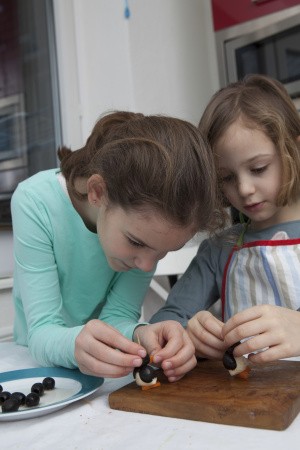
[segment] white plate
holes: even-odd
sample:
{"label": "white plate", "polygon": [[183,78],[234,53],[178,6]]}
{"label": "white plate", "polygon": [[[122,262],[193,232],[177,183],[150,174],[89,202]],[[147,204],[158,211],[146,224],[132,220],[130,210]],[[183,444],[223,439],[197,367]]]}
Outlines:
{"label": "white plate", "polygon": [[45,390],[44,394],[40,397],[40,404],[36,407],[29,407],[21,406],[18,411],[9,413],[3,413],[0,406],[0,421],[6,421],[19,420],[41,416],[51,413],[60,409],[95,392],[103,383],[104,379],[90,376],[82,374],[79,370],[74,370],[62,368],[44,368],[36,368],[12,371],[0,373],[0,383],[3,387],[3,391],[16,392],[22,392],[26,395],[30,393],[32,384],[38,382],[42,382],[45,377],[51,377],[55,379],[55,388],[52,390]]}

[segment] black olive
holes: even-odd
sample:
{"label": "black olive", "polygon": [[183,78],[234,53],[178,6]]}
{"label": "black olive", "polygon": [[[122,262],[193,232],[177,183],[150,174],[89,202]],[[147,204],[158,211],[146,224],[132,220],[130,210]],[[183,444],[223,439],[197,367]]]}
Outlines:
{"label": "black olive", "polygon": [[2,411],[3,413],[10,412],[14,412],[18,410],[20,405],[20,404],[17,398],[11,397],[5,401],[2,405]]}
{"label": "black olive", "polygon": [[150,363],[150,358],[148,354],[143,358],[142,363],[143,364],[139,367],[147,365]]}
{"label": "black olive", "polygon": [[224,367],[228,370],[234,370],[237,366],[237,365],[236,361],[232,353],[226,351],[223,356],[223,363]]}
{"label": "black olive", "polygon": [[0,394],[3,390],[3,388],[1,384],[0,387]]}
{"label": "black olive", "polygon": [[239,341],[237,342],[231,346],[226,350],[227,352],[228,353],[232,355],[235,348],[236,347],[239,345],[240,345],[241,342]]}
{"label": "black olive", "polygon": [[0,404],[2,404],[11,397],[11,393],[7,391],[2,391],[0,394]]}
{"label": "black olive", "polygon": [[40,398],[38,394],[34,392],[30,392],[26,397],[26,401],[25,399],[26,406],[30,407],[37,406],[39,404],[40,400]]}
{"label": "black olive", "polygon": [[147,366],[149,364],[150,360],[150,358],[148,354],[142,359],[142,363],[141,366],[137,367],[133,370],[133,375],[135,379],[136,377],[136,373],[141,371],[142,368]]}
{"label": "black olive", "polygon": [[155,377],[155,373],[154,375],[155,370],[150,366],[148,365],[146,366],[142,366],[139,371],[139,375],[142,381],[146,382],[144,383],[150,383]]}
{"label": "black olive", "polygon": [[42,383],[34,383],[31,388],[31,392],[33,392],[39,395],[39,396],[43,395],[44,391],[44,387]]}
{"label": "black olive", "polygon": [[25,405],[25,401],[26,397],[25,394],[24,394],[20,392],[13,392],[11,395],[11,397],[16,399],[18,400],[20,405]]}
{"label": "black olive", "polygon": [[50,390],[54,389],[55,385],[55,380],[51,377],[48,377],[44,378],[44,379],[42,383],[44,387],[45,390]]}

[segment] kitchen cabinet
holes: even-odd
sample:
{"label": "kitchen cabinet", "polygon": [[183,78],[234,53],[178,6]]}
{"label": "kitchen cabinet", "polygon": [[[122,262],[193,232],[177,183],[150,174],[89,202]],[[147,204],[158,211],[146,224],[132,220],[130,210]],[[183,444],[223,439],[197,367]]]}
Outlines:
{"label": "kitchen cabinet", "polygon": [[217,31],[254,19],[297,5],[299,5],[299,0],[222,0],[212,0],[212,7],[214,30]]}

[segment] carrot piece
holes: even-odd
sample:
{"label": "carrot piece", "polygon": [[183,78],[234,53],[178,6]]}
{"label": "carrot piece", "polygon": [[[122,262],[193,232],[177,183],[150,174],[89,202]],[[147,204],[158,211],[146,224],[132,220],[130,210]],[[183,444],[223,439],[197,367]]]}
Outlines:
{"label": "carrot piece", "polygon": [[156,383],[152,385],[144,386],[140,387],[142,388],[142,390],[146,391],[144,390],[149,390],[153,388],[158,387],[161,385],[159,381],[157,382]]}
{"label": "carrot piece", "polygon": [[238,377],[242,379],[248,379],[249,375],[249,373],[251,370],[251,369],[248,365],[243,371],[236,375]]}
{"label": "carrot piece", "polygon": [[150,364],[153,363],[153,357],[154,359],[153,355],[150,355],[150,361],[149,362]]}

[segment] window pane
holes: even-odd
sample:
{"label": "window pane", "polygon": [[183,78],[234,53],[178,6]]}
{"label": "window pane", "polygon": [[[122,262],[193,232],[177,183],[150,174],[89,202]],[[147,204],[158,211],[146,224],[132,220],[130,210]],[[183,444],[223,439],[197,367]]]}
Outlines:
{"label": "window pane", "polygon": [[0,180],[0,223],[10,221],[6,216],[12,193],[19,181],[39,171],[57,166],[56,149],[61,143],[59,102],[56,63],[52,0],[0,0]]}

